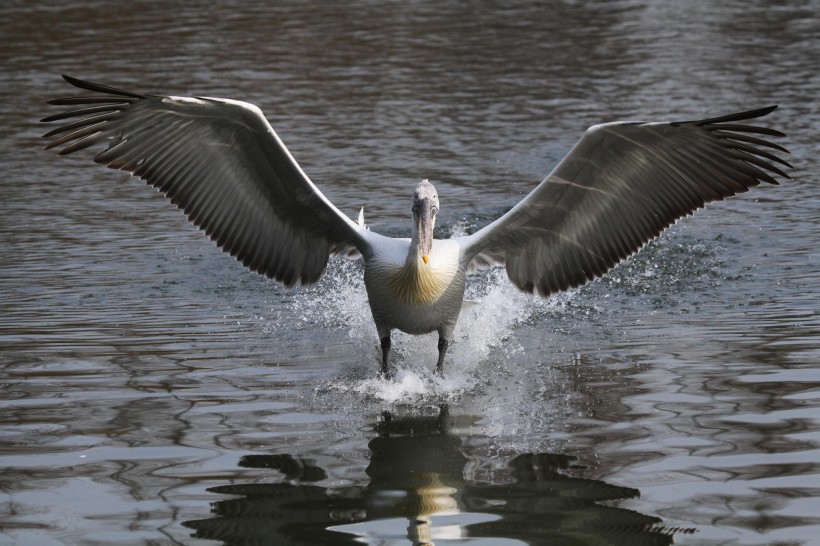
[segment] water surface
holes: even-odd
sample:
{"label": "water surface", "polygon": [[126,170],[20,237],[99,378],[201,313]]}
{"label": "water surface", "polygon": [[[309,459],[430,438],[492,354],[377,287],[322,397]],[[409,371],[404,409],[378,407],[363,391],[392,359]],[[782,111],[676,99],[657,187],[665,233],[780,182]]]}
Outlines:
{"label": "water surface", "polygon": [[[742,544],[811,544],[820,530],[820,350],[818,224],[820,54],[818,1],[690,3],[638,0],[618,2],[260,3],[194,1],[174,10],[153,2],[5,2],[0,9],[2,132],[0,140],[0,544]],[[212,245],[157,193],[84,157],[59,158],[43,151],[39,119],[54,112],[44,101],[70,92],[59,73],[150,92],[232,97],[257,102],[307,173],[339,208],[354,218],[361,206],[372,229],[391,235],[407,235],[409,195],[420,178],[434,181],[442,198],[439,235],[470,231],[509,209],[549,171],[590,124],[621,119],[690,119],[779,103],[767,122],[787,132],[794,178],[709,208],[685,219],[607,277],[570,293],[539,301],[518,293],[498,270],[472,278],[469,307],[462,313],[445,380],[434,377],[435,337],[396,336],[396,379],[377,379],[378,349],[357,262],[334,262],[317,287],[289,291],[248,272]]]}

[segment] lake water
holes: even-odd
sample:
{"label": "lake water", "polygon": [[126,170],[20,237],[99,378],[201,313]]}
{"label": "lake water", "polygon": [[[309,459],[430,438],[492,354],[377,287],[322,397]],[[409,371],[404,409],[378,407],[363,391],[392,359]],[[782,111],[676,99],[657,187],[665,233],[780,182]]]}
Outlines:
{"label": "lake water", "polygon": [[[183,9],[156,2],[5,2],[0,6],[0,96],[4,129],[0,141],[0,544],[373,544],[537,545],[542,544],[818,544],[820,533],[820,192],[820,4],[817,0],[698,2],[635,0],[612,2],[188,2]],[[395,336],[396,379],[378,379],[379,353],[357,262],[334,262],[317,287],[288,291],[243,269],[198,233],[161,196],[125,174],[95,166],[84,153],[64,159],[42,151],[46,100],[71,93],[60,73],[148,92],[232,97],[258,103],[302,167],[332,201],[353,218],[363,205],[370,228],[389,235],[409,234],[409,195],[419,179],[433,180],[441,194],[440,236],[480,227],[512,206],[552,168],[590,124],[621,119],[694,119],[780,103],[765,122],[786,132],[794,179],[710,207],[679,223],[601,281],[545,301],[518,294],[499,270],[470,279],[471,304],[462,315],[444,380],[434,376],[436,337]]]}

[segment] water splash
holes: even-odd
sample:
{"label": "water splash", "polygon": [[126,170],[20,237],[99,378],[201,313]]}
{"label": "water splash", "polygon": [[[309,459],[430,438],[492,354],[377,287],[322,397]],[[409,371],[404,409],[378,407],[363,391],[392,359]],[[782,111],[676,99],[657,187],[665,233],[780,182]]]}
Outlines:
{"label": "water splash", "polygon": [[481,387],[487,381],[488,365],[494,374],[504,374],[506,362],[523,352],[512,334],[517,326],[530,322],[549,311],[562,308],[573,295],[567,294],[545,300],[521,293],[508,280],[503,270],[492,270],[472,276],[446,364],[445,378],[436,376],[434,371],[437,354],[437,333],[415,336],[394,331],[390,365],[395,368],[395,376],[386,380],[375,373],[380,364],[378,338],[367,300],[360,263],[339,261],[331,263],[323,282],[316,288],[305,292],[292,305],[302,313],[302,320],[313,323],[316,327],[346,329],[355,354],[362,356],[350,365],[341,377],[336,377],[317,389],[322,393],[353,393],[357,399],[390,404],[450,402]]}
{"label": "water splash", "polygon": [[[503,388],[511,392],[534,387],[527,375],[527,369],[562,365],[578,340],[590,334],[605,340],[619,338],[643,317],[648,316],[657,308],[674,309],[674,299],[686,292],[669,288],[678,276],[686,280],[688,289],[699,278],[682,265],[693,253],[685,238],[678,237],[672,242],[656,241],[639,254],[617,267],[603,279],[576,290],[543,299],[522,293],[512,285],[503,269],[492,269],[470,276],[466,297],[445,366],[445,378],[439,378],[433,372],[437,358],[437,333],[415,336],[394,331],[391,363],[396,375],[388,381],[379,377],[380,351],[363,281],[363,264],[359,261],[333,260],[319,286],[294,293],[289,305],[290,309],[272,329],[280,336],[296,331],[299,338],[317,336],[332,345],[349,344],[351,348],[339,350],[342,360],[324,372],[316,392],[331,395],[336,403],[344,405],[346,400],[384,404],[418,404],[449,402],[485,391],[491,399]],[[717,266],[708,259],[704,267],[711,271]]]}

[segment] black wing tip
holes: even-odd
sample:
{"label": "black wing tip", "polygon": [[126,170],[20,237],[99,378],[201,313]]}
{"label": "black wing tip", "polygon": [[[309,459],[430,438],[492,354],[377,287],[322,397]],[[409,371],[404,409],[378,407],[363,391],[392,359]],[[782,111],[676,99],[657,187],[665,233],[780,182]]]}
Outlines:
{"label": "black wing tip", "polygon": [[775,104],[753,110],[742,112],[736,115],[742,115],[747,116],[740,119],[753,119],[765,116],[773,112],[778,109],[779,105]]}
{"label": "black wing tip", "polygon": [[735,113],[722,116],[699,120],[693,123],[697,125],[708,125],[755,119],[764,117],[777,109],[780,106],[776,104],[760,108]]}
{"label": "black wing tip", "polygon": [[[710,131],[717,131],[722,137],[730,140],[736,138],[759,145],[771,147],[783,153],[790,154],[789,150],[781,146],[776,145],[765,140],[756,139],[750,140],[748,135],[742,138],[738,135],[733,135],[732,132],[741,133],[756,133],[772,137],[783,138],[788,136],[784,133],[773,128],[739,124],[735,123],[764,117],[775,111],[780,105],[774,104],[764,107],[740,112],[723,116],[706,119],[690,123]],[[790,163],[779,157],[754,151],[749,152],[761,156],[778,163],[790,169],[795,169]],[[792,179],[787,173],[768,162],[765,168],[786,179]],[[778,184],[773,178],[764,180],[772,184]]]}
{"label": "black wing tip", "polygon": [[90,82],[73,77],[66,74],[61,74],[61,76],[65,81],[74,86],[83,88],[84,84],[89,84]]}
{"label": "black wing tip", "polygon": [[[68,83],[78,88],[96,93],[94,95],[70,96],[49,100],[46,104],[62,106],[80,106],[80,109],[66,111],[41,118],[40,123],[48,123],[75,117],[81,117],[85,118],[61,126],[44,134],[42,138],[51,138],[57,134],[71,130],[79,129],[72,134],[79,140],[60,151],[58,155],[66,155],[94,144],[95,139],[87,140],[83,146],[77,145],[91,134],[87,132],[87,127],[102,113],[115,111],[124,106],[150,96],[82,80],[62,73],[62,78]],[[44,149],[50,150],[68,142],[73,139],[62,137],[48,144]]]}
{"label": "black wing tip", "polygon": [[[62,73],[62,78],[68,83],[78,88],[93,92],[133,98],[144,98],[146,95],[138,93],[91,82],[77,78]],[[53,100],[48,102],[53,105]],[[62,99],[54,99],[58,101]]]}

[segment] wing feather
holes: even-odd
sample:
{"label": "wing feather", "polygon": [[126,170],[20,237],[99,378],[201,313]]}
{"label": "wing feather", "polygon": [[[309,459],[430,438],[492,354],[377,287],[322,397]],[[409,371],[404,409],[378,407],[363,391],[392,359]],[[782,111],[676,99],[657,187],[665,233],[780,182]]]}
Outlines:
{"label": "wing feather", "polygon": [[740,123],[767,115],[777,107],[769,107],[700,121],[665,123],[619,122],[592,127],[546,179],[508,213],[472,235],[459,238],[463,264],[469,271],[493,265],[504,265],[512,282],[522,290],[547,295],[581,285],[601,275],[635,252],[677,220],[712,201],[723,199],[745,191],[761,182],[778,184],[774,176],[789,177],[778,165],[791,168],[788,162],[771,151],[788,153],[784,147],[754,135],[783,138],[783,133],[773,129]]}
{"label": "wing feather", "polygon": [[71,154],[101,143],[108,145],[93,160],[113,169],[128,171],[158,189],[212,240],[250,269],[288,285],[315,283],[322,274],[331,255],[341,254],[351,257],[368,251],[369,247],[363,229],[333,206],[301,170],[258,108],[250,104],[228,99],[165,97],[125,91],[64,76],[68,83],[96,94],[90,96],[66,97],[49,101],[55,105],[81,107],[43,118],[44,122],[69,121],[43,135],[53,139],[46,149],[61,147],[60,155]]}

